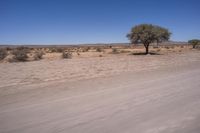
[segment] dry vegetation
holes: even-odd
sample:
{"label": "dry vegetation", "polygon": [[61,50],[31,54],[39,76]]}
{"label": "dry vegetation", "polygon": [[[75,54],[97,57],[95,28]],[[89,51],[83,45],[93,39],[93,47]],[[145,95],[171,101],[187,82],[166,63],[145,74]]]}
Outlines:
{"label": "dry vegetation", "polygon": [[72,57],[72,53],[69,51],[63,51],[62,55],[63,57],[63,58],[67,59],[71,59]]}
{"label": "dry vegetation", "polygon": [[0,60],[3,60],[7,55],[7,50],[5,49],[0,49]]}
{"label": "dry vegetation", "polygon": [[[14,48],[10,47],[2,48],[0,50],[0,61],[3,62],[19,62],[32,61],[44,59],[50,59],[50,60],[58,58],[64,58],[69,59],[76,58],[80,58],[101,57],[108,57],[114,55],[118,56],[119,55],[142,55],[144,51],[144,49],[142,45],[134,45],[130,46],[124,45],[112,45],[114,46],[107,45],[97,46],[99,45],[95,46],[74,46],[68,47],[70,46],[62,47],[38,47],[40,48],[34,47],[26,47],[22,46]],[[200,47],[196,47],[196,49],[192,49],[192,45],[158,45],[160,46],[155,45],[150,47],[150,53],[153,54],[158,54],[156,55],[162,54],[179,53],[190,50],[198,50],[199,48]]]}

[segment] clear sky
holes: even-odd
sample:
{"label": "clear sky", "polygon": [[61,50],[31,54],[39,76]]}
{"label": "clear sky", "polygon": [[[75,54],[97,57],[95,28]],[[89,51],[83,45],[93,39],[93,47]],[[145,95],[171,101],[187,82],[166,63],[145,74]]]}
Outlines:
{"label": "clear sky", "polygon": [[159,25],[168,28],[173,33],[171,39],[175,41],[187,41],[188,39],[199,38],[200,40],[200,0],[0,0],[0,44],[68,44],[91,43],[99,43],[122,42],[128,42],[126,35],[135,24],[148,23]]}

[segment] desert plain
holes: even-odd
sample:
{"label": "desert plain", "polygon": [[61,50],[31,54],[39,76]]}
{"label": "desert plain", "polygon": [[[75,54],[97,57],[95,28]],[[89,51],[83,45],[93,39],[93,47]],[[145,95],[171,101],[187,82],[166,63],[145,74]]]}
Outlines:
{"label": "desert plain", "polygon": [[151,48],[152,55],[140,55],[141,51],[144,51],[143,47],[125,47],[116,47],[117,51],[112,48],[101,48],[104,50],[98,50],[92,49],[85,51],[72,52],[72,59],[63,59],[60,52],[45,53],[43,59],[35,61],[17,62],[10,63],[5,60],[0,63],[0,133],[97,133],[200,133],[200,51],[197,49],[193,49],[189,46],[178,46],[168,47],[160,48]]}

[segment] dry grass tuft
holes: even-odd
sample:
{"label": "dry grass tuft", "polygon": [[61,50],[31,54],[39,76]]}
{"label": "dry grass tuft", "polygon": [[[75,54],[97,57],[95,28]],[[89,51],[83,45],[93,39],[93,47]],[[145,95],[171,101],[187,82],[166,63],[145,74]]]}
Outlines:
{"label": "dry grass tuft", "polygon": [[44,52],[40,51],[35,51],[34,56],[34,60],[38,60],[42,59],[42,58],[44,54]]}
{"label": "dry grass tuft", "polygon": [[112,48],[112,54],[119,54],[119,52],[117,48]]}
{"label": "dry grass tuft", "polygon": [[19,47],[17,48],[12,51],[14,61],[27,61],[28,55],[27,55],[29,52],[29,48],[23,47]]}
{"label": "dry grass tuft", "polygon": [[99,47],[99,48],[96,49],[96,52],[103,52],[103,49]]}
{"label": "dry grass tuft", "polygon": [[62,53],[62,57],[65,59],[71,59],[72,57],[72,53],[69,51],[65,51]]}

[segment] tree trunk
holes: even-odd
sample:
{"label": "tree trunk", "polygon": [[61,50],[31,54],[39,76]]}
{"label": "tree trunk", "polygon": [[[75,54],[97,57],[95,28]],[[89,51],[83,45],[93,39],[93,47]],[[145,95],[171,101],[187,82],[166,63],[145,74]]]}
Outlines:
{"label": "tree trunk", "polygon": [[146,55],[149,54],[149,44],[145,44],[146,54],[145,52]]}

